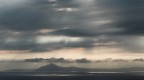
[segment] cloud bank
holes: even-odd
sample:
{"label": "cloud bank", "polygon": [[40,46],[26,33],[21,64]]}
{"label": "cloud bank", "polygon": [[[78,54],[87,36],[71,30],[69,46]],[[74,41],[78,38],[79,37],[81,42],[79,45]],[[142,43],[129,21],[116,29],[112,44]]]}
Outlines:
{"label": "cloud bank", "polygon": [[64,48],[82,48],[89,49],[95,47],[105,46],[110,47],[116,47],[121,48],[127,50],[131,52],[143,52],[143,38],[142,38],[144,33],[143,28],[144,23],[143,22],[144,19],[143,14],[144,13],[143,8],[144,1],[142,0],[132,1],[134,0],[87,0],[89,1],[81,0],[30,0],[32,1],[26,0],[0,0],[0,6],[1,4],[0,13],[0,50],[29,50],[32,52],[44,52],[54,50],[58,50]]}

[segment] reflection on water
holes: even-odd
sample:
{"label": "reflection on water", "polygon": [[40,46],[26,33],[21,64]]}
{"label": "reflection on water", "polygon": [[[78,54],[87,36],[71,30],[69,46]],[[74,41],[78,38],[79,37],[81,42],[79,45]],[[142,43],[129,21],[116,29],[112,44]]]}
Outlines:
{"label": "reflection on water", "polygon": [[81,73],[23,73],[25,72],[19,73],[13,72],[9,73],[9,72],[2,74],[0,74],[0,78],[2,76],[28,76],[33,77],[31,76],[36,77],[40,76],[39,77],[41,76],[42,77],[52,77],[65,76],[63,77],[70,76],[112,76],[113,74],[113,76],[128,75],[139,76],[137,75],[142,76],[144,76],[144,72],[135,72],[137,71],[133,72],[134,71],[130,72],[95,72]]}
{"label": "reflection on water", "polygon": [[[78,74],[32,74],[30,75],[24,75],[27,76],[78,76]],[[79,75],[81,75],[80,73]]]}
{"label": "reflection on water", "polygon": [[105,73],[113,74],[120,73],[126,73],[124,72],[87,72],[90,73],[94,73],[92,74],[97,73],[102,73],[100,74]]}

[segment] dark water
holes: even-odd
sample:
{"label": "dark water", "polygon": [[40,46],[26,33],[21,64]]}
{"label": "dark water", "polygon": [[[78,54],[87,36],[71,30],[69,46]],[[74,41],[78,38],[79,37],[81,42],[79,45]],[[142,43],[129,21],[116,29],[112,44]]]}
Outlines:
{"label": "dark water", "polygon": [[110,75],[104,74],[106,75],[102,75],[88,76],[81,76],[83,75],[79,76],[0,76],[0,80],[144,80],[144,76],[140,76],[128,75]]}
{"label": "dark water", "polygon": [[38,76],[34,75],[2,75],[1,73],[0,78],[0,80],[144,80],[144,76],[143,74],[127,73],[112,73],[114,74],[106,73],[96,73],[94,74],[72,74],[74,75],[70,74],[72,75],[68,74],[66,75],[62,74],[53,76],[49,76],[52,74],[48,74],[41,76],[40,74],[39,76],[37,75]]}

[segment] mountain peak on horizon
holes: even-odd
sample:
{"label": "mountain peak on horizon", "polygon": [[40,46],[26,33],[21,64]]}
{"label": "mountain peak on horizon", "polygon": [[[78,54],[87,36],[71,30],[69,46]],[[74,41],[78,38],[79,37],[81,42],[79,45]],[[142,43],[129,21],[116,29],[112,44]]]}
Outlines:
{"label": "mountain peak on horizon", "polygon": [[63,68],[55,64],[51,63],[47,65],[39,68],[39,69],[36,70],[40,71],[55,71],[60,69]]}
{"label": "mountain peak on horizon", "polygon": [[61,67],[53,63],[51,63],[45,66],[50,67],[54,67],[52,68]]}

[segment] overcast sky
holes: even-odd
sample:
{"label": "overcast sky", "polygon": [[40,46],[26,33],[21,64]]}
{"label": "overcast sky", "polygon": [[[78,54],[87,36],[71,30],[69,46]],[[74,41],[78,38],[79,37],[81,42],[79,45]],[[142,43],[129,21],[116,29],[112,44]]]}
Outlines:
{"label": "overcast sky", "polygon": [[144,5],[144,0],[0,0],[0,60],[7,59],[20,59],[38,57],[44,57],[42,58],[52,57],[78,58],[84,57],[93,59],[110,57],[115,58],[138,58],[143,56],[144,50],[144,10],[143,11]]}

